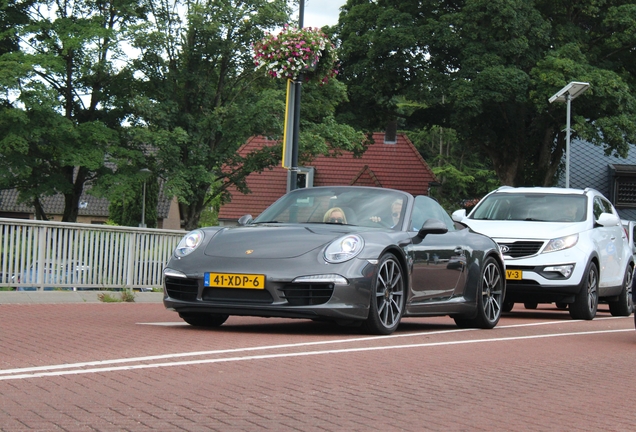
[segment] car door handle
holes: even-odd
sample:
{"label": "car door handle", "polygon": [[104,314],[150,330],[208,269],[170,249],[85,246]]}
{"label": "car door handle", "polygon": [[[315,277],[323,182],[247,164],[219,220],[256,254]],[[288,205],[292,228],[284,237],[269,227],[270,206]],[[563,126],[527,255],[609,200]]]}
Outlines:
{"label": "car door handle", "polygon": [[613,241],[617,238],[615,236],[611,236],[610,239],[611,240]]}

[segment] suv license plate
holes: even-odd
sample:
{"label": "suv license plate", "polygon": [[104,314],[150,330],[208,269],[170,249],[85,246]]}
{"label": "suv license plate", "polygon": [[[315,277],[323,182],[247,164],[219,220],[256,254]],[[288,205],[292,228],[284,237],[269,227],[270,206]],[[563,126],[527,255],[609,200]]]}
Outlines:
{"label": "suv license plate", "polygon": [[520,270],[508,270],[507,268],[506,273],[506,279],[509,280],[522,280],[523,272]]}
{"label": "suv license plate", "polygon": [[264,289],[265,281],[265,275],[222,273],[205,273],[204,280],[204,286],[208,287],[227,288],[259,289]]}

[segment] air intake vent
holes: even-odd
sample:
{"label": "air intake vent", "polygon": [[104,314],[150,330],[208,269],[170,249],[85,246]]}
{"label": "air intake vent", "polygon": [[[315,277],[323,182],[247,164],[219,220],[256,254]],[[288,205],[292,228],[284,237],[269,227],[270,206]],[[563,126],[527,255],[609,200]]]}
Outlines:
{"label": "air intake vent", "polygon": [[304,306],[324,304],[330,299],[333,293],[334,285],[330,283],[297,283],[293,284],[288,284],[283,287],[282,290],[286,299],[291,306]]}
{"label": "air intake vent", "polygon": [[189,279],[170,277],[165,277],[165,284],[168,296],[176,300],[191,301],[196,301],[198,292],[198,281],[194,279]]}

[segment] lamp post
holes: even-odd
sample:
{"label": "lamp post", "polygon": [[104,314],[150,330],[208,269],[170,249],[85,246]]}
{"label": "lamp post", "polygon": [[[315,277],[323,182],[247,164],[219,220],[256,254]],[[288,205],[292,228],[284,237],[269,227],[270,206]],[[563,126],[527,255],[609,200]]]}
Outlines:
{"label": "lamp post", "polygon": [[[291,162],[291,168],[288,187],[289,192],[298,188],[297,183],[298,163],[299,143],[300,127],[299,129],[300,115],[301,93],[301,87],[304,75],[300,74],[297,79],[292,85],[296,86],[294,95],[295,99],[294,104],[292,141]],[[304,25],[304,17],[305,1],[301,0],[299,2],[299,17],[298,21],[300,30]]]}
{"label": "lamp post", "polygon": [[145,219],[145,213],[146,191],[146,185],[147,177],[151,172],[148,168],[143,168],[138,172],[143,173],[144,180],[143,184],[142,205],[142,209],[141,222],[138,227],[146,228]]}
{"label": "lamp post", "polygon": [[566,102],[567,106],[566,119],[566,172],[565,187],[569,189],[570,145],[570,135],[571,101],[583,93],[588,89],[590,84],[585,82],[571,82],[551,97],[549,99],[549,103],[558,102]]}

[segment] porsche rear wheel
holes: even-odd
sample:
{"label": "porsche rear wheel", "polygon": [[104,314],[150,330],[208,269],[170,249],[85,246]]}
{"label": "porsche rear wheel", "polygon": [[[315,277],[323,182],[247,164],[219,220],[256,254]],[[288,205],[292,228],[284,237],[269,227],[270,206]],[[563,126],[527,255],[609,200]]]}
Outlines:
{"label": "porsche rear wheel", "polygon": [[202,327],[219,327],[228,319],[229,315],[221,314],[212,314],[190,313],[179,313],[179,316],[187,323],[193,326]]}
{"label": "porsche rear wheel", "polygon": [[373,291],[371,296],[369,314],[367,319],[364,323],[364,328],[368,333],[382,335],[387,335],[393,333],[397,328],[399,324],[404,310],[405,294],[405,283],[401,266],[396,257],[389,253],[382,256],[379,262]]}
{"label": "porsche rear wheel", "polygon": [[494,258],[490,257],[485,261],[481,276],[480,285],[476,294],[477,312],[475,318],[469,318],[455,317],[454,319],[457,325],[463,328],[472,327],[487,329],[494,328],[500,319],[505,296],[505,292],[503,276],[501,268]]}

